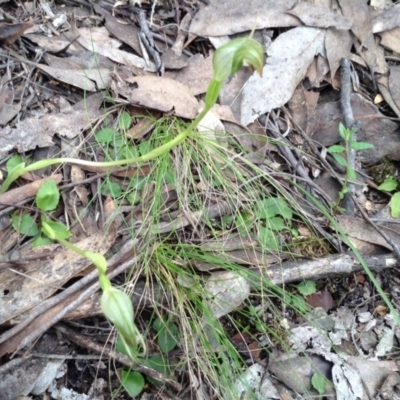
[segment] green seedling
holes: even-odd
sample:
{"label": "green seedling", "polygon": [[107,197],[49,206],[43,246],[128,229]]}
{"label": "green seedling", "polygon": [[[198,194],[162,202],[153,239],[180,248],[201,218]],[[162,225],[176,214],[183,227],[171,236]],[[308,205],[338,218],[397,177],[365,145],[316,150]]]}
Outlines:
{"label": "green seedling", "polygon": [[326,392],[327,380],[327,379],[322,373],[318,372],[316,373],[314,373],[311,379],[311,383],[314,389],[317,390],[322,399],[323,394]]}
{"label": "green seedling", "polygon": [[116,167],[149,161],[161,156],[166,153],[179,144],[194,130],[217,101],[220,91],[223,85],[228,78],[240,70],[245,62],[261,74],[264,62],[264,58],[263,49],[260,43],[250,37],[235,39],[217,49],[213,58],[214,76],[209,84],[205,99],[205,106],[196,119],[191,122],[188,127],[181,132],[173,139],[167,143],[142,155],[120,160],[101,162],[92,162],[79,159],[61,158],[57,158],[39,161],[27,166],[22,162],[14,167],[1,187],[1,193],[4,193],[15,180],[25,173],[31,172],[57,164],[68,163],[87,166],[108,167]]}
{"label": "green seedling", "polygon": [[386,192],[396,192],[391,195],[390,207],[391,215],[394,218],[399,218],[400,216],[400,198],[399,183],[393,176],[389,176],[379,187],[378,185],[378,190],[380,190]]}
{"label": "green seedling", "polygon": [[356,174],[355,170],[351,167],[350,158],[352,150],[366,150],[375,147],[371,144],[366,142],[360,142],[353,139],[356,129],[347,129],[341,122],[339,125],[339,133],[344,142],[344,146],[342,145],[336,145],[330,146],[327,150],[340,165],[346,168],[345,179],[341,190],[339,193],[339,197],[338,202],[343,199],[346,193],[350,190],[348,186],[349,182],[356,182]]}
{"label": "green seedling", "polygon": [[254,214],[258,216],[259,219],[265,221],[265,225],[259,228],[258,237],[262,246],[266,248],[270,248],[272,250],[278,250],[280,247],[279,239],[277,233],[288,230],[288,225],[290,226],[293,213],[284,200],[279,197],[268,197],[256,203],[254,209]]}

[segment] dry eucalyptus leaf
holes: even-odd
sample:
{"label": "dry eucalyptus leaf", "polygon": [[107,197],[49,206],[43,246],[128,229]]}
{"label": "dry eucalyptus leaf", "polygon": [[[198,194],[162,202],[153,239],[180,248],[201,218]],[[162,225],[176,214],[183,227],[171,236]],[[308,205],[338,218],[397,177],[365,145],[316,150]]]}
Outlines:
{"label": "dry eucalyptus leaf", "polygon": [[372,28],[374,33],[386,31],[396,28],[400,26],[400,4],[392,4],[392,6],[388,8],[382,13],[376,16],[372,20]]}
{"label": "dry eucalyptus leaf", "polygon": [[288,14],[298,17],[305,25],[311,27],[326,28],[333,27],[339,30],[349,30],[352,26],[351,22],[340,14],[334,12],[326,8],[316,5],[309,3],[301,2],[296,4],[293,8],[288,11]]}
{"label": "dry eucalyptus leaf", "polygon": [[201,9],[194,17],[190,26],[189,33],[201,36],[218,36],[231,35],[236,33],[258,29],[278,27],[299,26],[300,24],[299,19],[286,13],[296,4],[296,0],[282,0],[278,1],[274,0],[220,0],[214,1],[209,5]]}
{"label": "dry eucalyptus leaf", "polygon": [[165,77],[173,79],[182,83],[188,86],[191,92],[194,96],[205,93],[207,91],[208,85],[213,76],[212,57],[209,57],[205,59],[203,55],[199,54],[196,54],[188,60],[188,65],[181,70],[177,71],[168,71],[165,73]]}
{"label": "dry eucalyptus leaf", "polygon": [[290,30],[280,35],[271,45],[268,50],[267,62],[263,69],[262,78],[257,74],[253,74],[244,87],[241,102],[241,124],[247,125],[256,120],[259,116],[276,108],[280,107],[289,101],[298,85],[304,78],[308,68],[316,55],[323,51],[325,31],[320,29],[304,27],[298,27]]}
{"label": "dry eucalyptus leaf", "polygon": [[13,44],[16,40],[20,38],[24,32],[26,30],[34,25],[34,22],[30,21],[31,22],[16,23],[6,20],[0,20],[0,40],[8,44]]}
{"label": "dry eucalyptus leaf", "polygon": [[188,86],[169,78],[154,76],[142,76],[138,77],[132,77],[125,80],[132,85],[117,82],[116,89],[117,93],[127,98],[127,100],[135,104],[165,112],[171,112],[180,117],[189,119],[193,119],[197,116],[199,109],[199,104],[196,98],[192,95]]}
{"label": "dry eucalyptus leaf", "polygon": [[[68,112],[63,112],[40,116],[34,116],[22,121],[18,123],[16,128],[11,128],[10,126],[0,129],[0,158],[4,157],[12,150],[17,149],[20,153],[40,147],[48,147],[54,145],[52,137],[56,134],[70,138],[77,136],[83,130],[91,126],[92,121],[100,116],[104,111],[100,109],[97,101],[92,104],[90,100],[92,97],[88,96],[83,103],[84,107],[79,103]],[[97,99],[99,94],[93,94]],[[93,104],[98,107],[92,107]]]}

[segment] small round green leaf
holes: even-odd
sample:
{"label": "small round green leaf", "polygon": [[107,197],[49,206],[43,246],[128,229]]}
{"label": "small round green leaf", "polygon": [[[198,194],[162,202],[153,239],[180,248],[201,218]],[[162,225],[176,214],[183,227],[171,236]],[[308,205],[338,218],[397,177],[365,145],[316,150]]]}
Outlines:
{"label": "small round green leaf", "polygon": [[165,324],[161,328],[158,333],[157,340],[159,346],[162,352],[167,353],[175,348],[179,340],[179,329],[175,324],[171,323],[169,324]]}
{"label": "small round green leaf", "polygon": [[303,281],[296,285],[294,285],[300,293],[304,296],[307,296],[316,293],[316,283],[313,281]]}
{"label": "small round green leaf", "polygon": [[323,395],[325,393],[326,389],[327,378],[321,373],[318,372],[313,374],[311,381],[313,388],[321,395]]}
{"label": "small round green leaf", "polygon": [[41,185],[36,195],[36,203],[39,209],[43,211],[50,211],[54,210],[57,206],[59,202],[60,195],[58,187],[54,180],[48,179]]}
{"label": "small round green leaf", "polygon": [[32,242],[32,248],[40,247],[41,246],[48,245],[52,244],[52,241],[47,237],[40,235]]}
{"label": "small round green leaf", "polygon": [[15,231],[19,232],[22,236],[23,235],[30,237],[38,236],[39,230],[37,223],[34,221],[33,217],[28,214],[24,214],[20,215],[16,214],[13,214],[11,218],[12,220],[12,225]]}
{"label": "small round green leaf", "polygon": [[258,217],[262,219],[268,219],[279,215],[286,219],[291,219],[293,214],[291,209],[289,208],[284,200],[280,198],[270,197],[271,198],[264,199],[256,203],[255,212]]}
{"label": "small round green leaf", "polygon": [[112,142],[116,133],[113,129],[107,127],[102,129],[95,134],[95,138],[98,143],[107,144]]}
{"label": "small round green leaf", "polygon": [[132,119],[128,112],[123,111],[121,115],[119,121],[119,126],[120,130],[124,131],[130,128],[130,127],[132,123]]}
{"label": "small round green leaf", "polygon": [[122,191],[121,186],[115,182],[107,181],[102,185],[101,189],[101,193],[103,196],[107,196],[107,194],[110,194],[113,199],[117,198],[121,195]]}
{"label": "small round green leaf", "polygon": [[390,203],[391,214],[393,218],[398,218],[400,215],[400,192],[396,192],[392,197]]}
{"label": "small round green leaf", "polygon": [[[159,372],[166,376],[170,376],[170,372],[168,364],[166,362],[161,354],[154,354],[154,355],[147,359],[141,359],[140,361],[142,364]],[[150,382],[156,385],[161,386],[163,383],[151,377],[147,377],[146,379]]]}
{"label": "small round green leaf", "polygon": [[122,370],[121,373],[121,381],[124,388],[131,397],[134,398],[139,395],[142,391],[144,387],[145,383],[144,377],[139,372],[135,371]]}
{"label": "small round green leaf", "polygon": [[7,172],[9,173],[17,166],[23,163],[22,158],[20,155],[16,155],[12,157],[7,161],[6,166]]}
{"label": "small round green leaf", "polygon": [[390,192],[390,191],[394,191],[397,187],[398,186],[398,182],[393,176],[386,178],[384,182],[379,186],[378,185],[378,190]]}

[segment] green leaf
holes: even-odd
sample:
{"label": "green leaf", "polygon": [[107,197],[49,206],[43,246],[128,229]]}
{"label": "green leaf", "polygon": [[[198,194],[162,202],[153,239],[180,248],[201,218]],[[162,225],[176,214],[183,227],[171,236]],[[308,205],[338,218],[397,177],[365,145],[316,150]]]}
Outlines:
{"label": "green leaf", "polygon": [[165,324],[163,320],[162,319],[157,317],[154,321],[152,326],[155,331],[158,332],[160,331]]}
{"label": "green leaf", "polygon": [[374,148],[374,145],[370,143],[366,142],[364,142],[350,141],[350,147],[355,150],[365,150]]}
{"label": "green leaf", "polygon": [[125,146],[124,147],[122,153],[123,154],[123,158],[127,159],[130,158],[138,157],[139,156],[138,147],[130,144]]}
{"label": "green leaf", "polygon": [[[147,359],[139,359],[142,364],[148,367],[153,369],[167,377],[170,376],[169,366],[168,365],[161,354],[154,354],[154,355]],[[147,375],[147,380],[155,385],[159,386],[163,385],[163,382],[161,382],[155,379],[148,376]]]}
{"label": "green leaf", "polygon": [[293,296],[287,297],[289,298],[284,300],[286,301],[287,299],[289,303],[296,312],[297,313],[306,313],[308,309],[308,307],[304,297],[303,297],[297,295]]}
{"label": "green leaf", "polygon": [[313,388],[321,395],[323,395],[325,393],[326,389],[327,378],[321,373],[319,372],[313,374],[311,381]]}
{"label": "green leaf", "polygon": [[303,281],[298,284],[294,285],[296,287],[300,294],[304,295],[302,296],[307,296],[315,293],[316,291],[316,284],[314,281],[310,281],[306,280],[308,281]]}
{"label": "green leaf", "polygon": [[131,358],[133,356],[132,355],[137,358],[138,352],[139,354],[138,348],[133,346],[129,346],[123,339],[119,334],[116,343],[116,350],[121,353]]}
{"label": "green leaf", "polygon": [[23,163],[22,157],[19,155],[15,155],[9,159],[6,164],[6,168],[8,173],[9,173],[17,166]]}
{"label": "green leaf", "polygon": [[334,146],[330,146],[327,150],[329,151],[327,152],[334,153],[340,153],[345,152],[346,148],[340,145],[332,145]]}
{"label": "green leaf", "polygon": [[400,215],[400,192],[396,192],[392,197],[390,203],[391,214],[393,218],[398,218]]}
{"label": "green leaf", "polygon": [[22,235],[29,237],[33,237],[38,235],[39,233],[39,229],[37,223],[36,223],[31,215],[27,214],[17,215],[19,214],[13,214],[11,217],[12,221],[12,225],[15,231],[19,232]]}
{"label": "green leaf", "polygon": [[32,248],[40,247],[41,246],[52,244],[52,241],[47,237],[40,235],[32,242]]}
{"label": "green leaf", "polygon": [[393,191],[397,188],[398,184],[398,181],[392,176],[389,177],[385,179],[385,180],[377,189],[382,191],[386,191],[388,192]]}
{"label": "green leaf", "polygon": [[42,220],[42,227],[44,221],[50,229],[51,229],[55,236],[54,239],[60,238],[63,239],[68,239],[71,235],[66,225],[62,224],[62,223],[49,220]]}
{"label": "green leaf", "polygon": [[333,157],[338,163],[339,164],[347,168],[347,160],[346,162],[345,158],[338,154],[334,153],[332,155]]}
{"label": "green leaf", "polygon": [[146,184],[150,182],[151,180],[151,175],[143,176],[138,176],[136,175],[132,177],[129,183],[128,188],[131,189],[142,190]]}
{"label": "green leaf", "polygon": [[356,129],[347,129],[341,122],[339,125],[339,133],[342,138],[346,141],[349,141],[356,131]]}
{"label": "green leaf", "polygon": [[276,231],[280,231],[288,229],[287,224],[288,223],[285,223],[284,219],[280,217],[275,217],[268,219],[268,227],[273,230]]}
{"label": "green leaf", "polygon": [[167,323],[169,324],[164,324],[161,328],[158,333],[157,340],[159,346],[162,352],[167,353],[174,349],[178,343],[180,334],[177,326],[172,323]]}
{"label": "green leaf", "polygon": [[107,194],[110,194],[113,199],[117,198],[121,195],[122,191],[121,187],[119,184],[107,180],[102,186],[101,189],[101,193],[103,196],[107,196]]}
{"label": "green leaf", "polygon": [[345,139],[345,133],[346,129],[344,125],[340,122],[338,127],[340,136],[344,139]]}
{"label": "green leaf", "polygon": [[132,123],[132,119],[130,115],[130,114],[125,111],[123,113],[122,111],[119,121],[119,129],[123,131],[125,131],[130,128],[130,127]]}
{"label": "green leaf", "polygon": [[58,187],[54,180],[48,179],[41,185],[36,195],[36,203],[39,209],[43,211],[50,211],[54,210],[57,206],[59,202],[60,195]]}
{"label": "green leaf", "polygon": [[95,138],[98,143],[103,144],[107,144],[112,142],[116,133],[114,130],[108,127],[102,129],[95,134]]}
{"label": "green leaf", "polygon": [[121,373],[121,382],[124,388],[131,397],[134,398],[140,394],[144,388],[145,382],[144,378],[141,373],[136,371],[122,370]]}
{"label": "green leaf", "polygon": [[258,239],[263,248],[271,250],[279,250],[279,242],[278,238],[271,229],[270,229],[266,227],[260,227],[258,230]]}
{"label": "green leaf", "polygon": [[255,214],[261,219],[268,219],[279,215],[286,219],[291,219],[293,214],[291,209],[289,208],[284,200],[280,198],[271,197],[257,202],[255,206]]}
{"label": "green leaf", "polygon": [[243,237],[247,236],[252,225],[254,221],[254,214],[248,211],[247,211],[240,213],[237,217],[236,224],[239,234]]}

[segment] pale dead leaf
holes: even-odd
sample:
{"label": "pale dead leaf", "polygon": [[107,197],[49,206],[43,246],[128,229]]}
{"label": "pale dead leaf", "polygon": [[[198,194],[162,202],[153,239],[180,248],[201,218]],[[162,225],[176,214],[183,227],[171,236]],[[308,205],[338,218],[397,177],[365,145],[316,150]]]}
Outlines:
{"label": "pale dead leaf", "polygon": [[[104,111],[100,109],[97,101],[91,102],[91,95],[84,100],[85,108],[79,103],[68,112],[57,113],[41,116],[34,116],[18,123],[16,128],[12,128],[8,126],[0,130],[0,158],[4,157],[12,150],[17,149],[20,153],[40,147],[48,147],[54,145],[52,137],[56,134],[70,138],[77,136],[81,131],[90,127],[94,119],[98,118]],[[99,94],[94,94],[97,100]]]}
{"label": "pale dead leaf", "polygon": [[325,31],[314,28],[302,27],[298,27],[290,30],[280,35],[271,45],[268,50],[267,62],[263,69],[262,78],[257,74],[253,74],[244,87],[241,102],[241,123],[246,126],[263,114],[281,106],[288,102],[292,96],[297,86],[303,79],[309,66],[317,54],[323,51]]}
{"label": "pale dead leaf", "polygon": [[94,41],[92,36],[90,35],[90,31],[80,29],[75,32],[80,35],[77,40],[84,48],[93,52],[101,55],[107,57],[115,62],[125,65],[129,66],[129,65],[149,71],[155,72],[157,67],[152,63],[147,64],[144,59],[133,54],[128,52],[104,45],[103,43]]}
{"label": "pale dead leaf", "polygon": [[400,28],[396,28],[389,31],[382,32],[378,33],[381,38],[381,45],[397,53],[400,53]]}
{"label": "pale dead leaf", "polygon": [[390,68],[389,83],[389,89],[393,99],[393,100],[399,108],[400,106],[400,66],[396,65],[392,65]]}
{"label": "pale dead leaf", "polygon": [[292,97],[288,103],[289,110],[294,121],[299,127],[311,137],[313,133],[318,125],[318,122],[316,116],[316,107],[319,97],[319,92],[309,91],[304,88],[301,83],[296,89]]}
{"label": "pale dead leaf", "polygon": [[73,54],[80,51],[84,50],[84,48],[76,42],[74,42],[66,37],[66,35],[62,34],[57,37],[51,37],[45,36],[42,34],[31,33],[33,34],[28,34],[22,35],[27,38],[44,50],[55,53],[60,52],[68,48],[68,53]]}
{"label": "pale dead leaf", "polygon": [[339,4],[343,14],[352,24],[352,30],[355,35],[360,41],[362,46],[364,46],[367,39],[371,36],[372,32],[372,28],[370,16],[370,11],[367,4],[367,0],[338,0]]}
{"label": "pale dead leaf", "polygon": [[325,37],[325,45],[326,53],[329,64],[331,80],[333,81],[337,70],[338,70],[342,58],[348,58],[350,54],[351,49],[353,42],[352,36],[350,32],[345,30],[339,30],[332,28],[327,30]]}
{"label": "pale dead leaf", "polygon": [[296,18],[286,13],[296,4],[296,0],[282,0],[278,1],[274,0],[220,0],[213,2],[200,10],[194,17],[190,26],[189,33],[201,36],[218,36],[231,35],[236,33],[258,29],[278,27],[299,26],[301,22]]}
{"label": "pale dead leaf", "polygon": [[104,17],[106,21],[106,27],[111,34],[129,46],[137,53],[141,55],[142,53],[140,43],[138,37],[139,37],[140,29],[136,25],[132,24],[123,24],[117,21],[117,19],[109,12],[95,3],[90,4],[94,7],[95,11]]}
{"label": "pale dead leaf", "polygon": [[127,85],[123,83],[117,83],[116,88],[117,93],[127,98],[131,102],[146,107],[152,108],[160,111],[167,112],[174,110],[174,114],[182,118],[193,119],[197,116],[199,108],[199,104],[196,98],[191,94],[188,86],[169,78],[153,76],[130,77],[126,80],[132,85]]}
{"label": "pale dead leaf", "polygon": [[244,278],[229,271],[225,271],[221,272],[217,272],[212,274],[207,281],[204,288],[206,293],[208,305],[215,318],[219,318],[236,309],[243,301],[247,299],[250,293],[250,286]]}
{"label": "pale dead leaf", "polygon": [[400,4],[394,4],[383,12],[376,16],[372,20],[372,28],[374,33],[381,32],[389,30],[396,28],[400,26]]}
{"label": "pale dead leaf", "polygon": [[79,70],[75,69],[69,70],[51,67],[43,64],[36,64],[37,67],[55,79],[87,91],[95,91],[98,89],[104,89],[109,86],[111,79],[111,72],[109,69],[99,68]]}
{"label": "pale dead leaf", "polygon": [[[373,164],[379,161],[386,156],[393,160],[400,160],[400,139],[398,133],[398,123],[385,118],[378,108],[374,104],[358,94],[353,93],[351,96],[351,102],[355,120],[362,121],[362,128],[358,132],[358,140],[374,144],[373,149],[360,152],[360,156],[362,161],[367,164]],[[343,116],[339,102],[331,102],[317,105],[317,116],[318,126],[312,138],[316,141],[327,147],[341,140],[338,130],[338,125],[343,120]]]}
{"label": "pale dead leaf", "polygon": [[[366,221],[362,219],[343,215],[337,215],[338,221],[341,227],[349,236],[363,241],[384,247],[390,250],[394,250],[392,248],[380,234],[372,228],[370,224]],[[389,229],[382,225],[378,226],[393,240],[398,243],[400,239],[400,233],[396,233],[396,232],[389,228]]]}
{"label": "pale dead leaf", "polygon": [[184,84],[188,86],[192,95],[196,96],[204,93],[207,91],[208,85],[213,76],[212,56],[205,59],[202,54],[196,54],[190,58],[188,62],[188,66],[179,71],[167,71],[164,77],[171,78]]}
{"label": "pale dead leaf", "polygon": [[301,2],[296,4],[293,8],[288,11],[288,14],[293,15],[297,17],[307,26],[311,27],[326,28],[333,27],[339,30],[349,30],[352,25],[350,21],[343,16],[330,10],[326,8],[322,7],[309,3]]}

